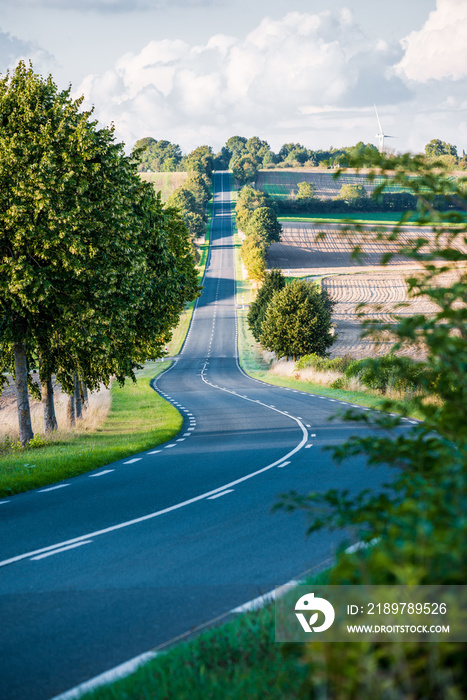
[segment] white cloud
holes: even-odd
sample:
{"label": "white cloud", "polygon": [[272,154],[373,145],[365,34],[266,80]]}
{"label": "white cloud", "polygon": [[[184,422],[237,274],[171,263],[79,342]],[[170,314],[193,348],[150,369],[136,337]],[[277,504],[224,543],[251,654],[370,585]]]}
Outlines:
{"label": "white cloud", "polygon": [[422,82],[426,82],[431,79],[439,80],[447,78],[457,80],[467,77],[467,0],[437,0],[436,9],[430,15],[422,28],[409,34],[402,42],[405,49],[404,56],[398,65],[398,70],[411,80]]}
{"label": "white cloud", "polygon": [[95,104],[97,117],[104,123],[115,122],[118,137],[130,146],[139,138],[148,135],[177,141],[187,150],[203,141],[219,146],[234,133],[266,135],[281,132],[289,125],[301,124],[305,130],[310,129],[310,113],[317,108],[357,108],[390,101],[398,103],[411,95],[401,80],[390,73],[390,67],[401,58],[401,52],[397,45],[391,46],[377,39],[367,40],[347,9],[337,12],[326,11],[316,14],[291,12],[279,20],[265,19],[243,39],[219,35],[212,36],[204,45],[192,45],[176,40],[152,41],[137,54],[126,54],[119,59],[113,69],[102,75],[88,76],[77,89],[77,93],[84,93],[90,102]]}
{"label": "white cloud", "polygon": [[35,43],[24,41],[0,30],[0,65],[4,72],[14,69],[20,60],[28,61],[31,60],[36,72],[49,72],[56,64],[54,57]]}

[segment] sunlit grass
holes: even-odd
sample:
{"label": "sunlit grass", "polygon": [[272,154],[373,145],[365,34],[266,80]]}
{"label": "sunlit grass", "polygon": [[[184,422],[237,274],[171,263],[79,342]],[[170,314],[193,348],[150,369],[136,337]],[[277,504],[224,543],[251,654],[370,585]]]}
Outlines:
{"label": "sunlit grass", "polygon": [[110,412],[103,425],[93,432],[79,430],[56,435],[39,447],[14,448],[4,444],[0,453],[0,497],[6,496],[51,484],[83,473],[145,450],[169,440],[179,432],[182,426],[182,417],[176,409],[161,398],[150,386],[150,379],[168,367],[168,362],[147,363],[144,369],[137,373],[137,383],[127,381],[123,388],[115,384],[111,389],[112,401]]}

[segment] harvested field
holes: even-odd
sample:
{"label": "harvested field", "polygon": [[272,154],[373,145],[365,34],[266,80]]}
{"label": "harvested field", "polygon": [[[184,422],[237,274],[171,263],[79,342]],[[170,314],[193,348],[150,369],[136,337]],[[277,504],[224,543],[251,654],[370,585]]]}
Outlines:
{"label": "harvested field", "polygon": [[[280,243],[274,243],[268,250],[268,268],[280,268],[295,276],[313,275],[320,276],[324,274],[345,272],[363,271],[370,267],[379,267],[382,255],[386,252],[395,252],[400,243],[391,245],[385,242],[376,240],[376,235],[371,233],[371,226],[366,234],[353,234],[353,245],[341,234],[342,227],[338,224],[327,224],[307,222],[284,222],[282,226],[283,230]],[[415,226],[405,226],[400,236],[400,242],[407,244],[421,236],[428,239],[433,239],[435,235],[428,229],[421,229]],[[399,255],[395,256],[387,265],[399,268],[410,268],[419,265]],[[361,261],[352,259],[351,254],[354,245],[359,245],[365,255]],[[325,236],[323,240],[316,239],[321,235]],[[465,245],[462,250],[467,251]]]}
{"label": "harvested field", "polygon": [[[371,316],[389,322],[392,314],[432,313],[436,308],[425,299],[408,299],[406,277],[420,267],[419,263],[407,259],[400,255],[395,256],[385,268],[380,265],[381,255],[391,250],[390,244],[371,239],[371,233],[354,235],[353,244],[360,244],[365,256],[361,262],[351,259],[352,246],[341,233],[341,226],[337,224],[314,224],[310,222],[295,223],[289,222],[283,224],[282,241],[271,246],[268,252],[268,267],[282,269],[285,274],[300,277],[323,278],[322,284],[337,303],[333,315],[338,339],[331,349],[331,356],[350,355],[357,358],[386,354],[390,349],[392,343],[388,340],[377,347],[372,339],[360,339],[361,326],[354,307],[361,303],[382,304],[383,310]],[[414,226],[406,226],[401,235],[401,241],[408,243],[421,235],[428,239],[433,237],[432,231]],[[405,309],[396,309],[399,302],[409,303]],[[320,233],[326,234],[324,240],[315,240]],[[416,356],[415,352],[408,348],[407,353]]]}
{"label": "harvested field", "polygon": [[156,173],[140,173],[140,177],[145,181],[152,183],[156,192],[161,192],[162,200],[165,202],[175,190],[183,184],[188,178],[188,173],[184,172],[160,172]]}
{"label": "harvested field", "polygon": [[[409,298],[406,280],[407,273],[390,270],[381,270],[367,273],[334,276],[322,280],[322,284],[333,300],[337,302],[333,312],[333,319],[338,337],[330,352],[332,357],[350,355],[358,359],[371,356],[387,354],[391,348],[390,339],[377,345],[371,338],[360,339],[361,326],[355,307],[361,303],[366,303],[365,317],[379,320],[387,323],[393,321],[394,314],[401,317],[420,313],[429,315],[436,312],[437,306],[426,297]],[[439,275],[438,284],[451,285],[457,277],[455,272]],[[422,355],[413,348],[407,348],[406,354],[416,357]],[[400,303],[408,305],[400,307]],[[381,308],[375,309],[374,304]]]}
{"label": "harvested field", "polygon": [[[81,431],[97,429],[107,416],[109,412],[111,402],[110,389],[106,389],[103,384],[99,390],[89,394],[89,406],[83,413],[83,419],[77,422],[76,429]],[[0,394],[0,441],[4,440],[7,435],[11,441],[19,440],[16,394],[11,378],[9,383]],[[60,435],[69,431],[67,424],[67,395],[62,392],[60,385],[54,382],[54,399],[56,416],[59,427]],[[34,434],[43,434],[43,408],[40,402],[30,397],[31,416]],[[33,375],[34,381],[38,382],[38,374]]]}
{"label": "harvested field", "polygon": [[[368,182],[364,173],[345,173],[335,180],[333,171],[316,168],[317,169],[264,170],[259,172],[256,180],[255,187],[266,192],[274,198],[285,199],[290,195],[297,191],[299,182],[309,182],[313,184],[316,197],[327,199],[335,199],[338,195],[343,184],[360,184],[364,186],[368,194],[380,183],[377,177],[373,183]],[[409,191],[395,185],[387,188],[386,192],[398,192]]]}

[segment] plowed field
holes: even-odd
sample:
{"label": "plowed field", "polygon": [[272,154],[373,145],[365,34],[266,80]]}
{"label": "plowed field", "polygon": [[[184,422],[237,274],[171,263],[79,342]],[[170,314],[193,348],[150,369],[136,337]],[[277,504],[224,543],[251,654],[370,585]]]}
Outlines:
{"label": "plowed field", "polygon": [[[368,306],[368,316],[391,322],[391,314],[433,313],[435,306],[425,299],[408,299],[406,277],[420,265],[397,254],[385,268],[380,265],[381,255],[391,249],[391,245],[371,238],[372,234],[354,234],[353,245],[359,244],[365,254],[361,262],[351,258],[352,246],[341,233],[339,224],[283,223],[282,241],[271,246],[268,255],[268,266],[280,268],[287,274],[295,276],[323,277],[323,286],[337,303],[333,313],[333,318],[338,338],[331,350],[332,357],[347,354],[357,358],[386,354],[391,346],[390,340],[377,345],[370,339],[360,339],[361,327],[355,308],[359,303],[382,304],[382,310],[373,314]],[[429,240],[434,236],[428,229],[406,226],[400,238],[405,244],[421,236]],[[409,305],[401,310],[396,307],[402,301]],[[407,354],[416,355],[413,349],[407,348]],[[316,240],[324,232],[325,239]],[[445,277],[443,283],[450,280]]]}

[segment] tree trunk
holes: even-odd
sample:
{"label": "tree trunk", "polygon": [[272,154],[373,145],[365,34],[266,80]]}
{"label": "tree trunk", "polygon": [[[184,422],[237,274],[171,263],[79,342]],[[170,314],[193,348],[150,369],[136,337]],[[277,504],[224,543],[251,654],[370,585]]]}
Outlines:
{"label": "tree trunk", "polygon": [[69,396],[68,394],[67,412],[67,416],[68,426],[70,428],[74,427],[75,423],[75,409],[74,394],[70,394]]}
{"label": "tree trunk", "polygon": [[80,389],[82,408],[85,409],[89,406],[88,405],[89,401],[87,388],[84,382],[80,380]]}
{"label": "tree trunk", "polygon": [[20,439],[21,446],[25,446],[34,436],[32,428],[29,400],[28,385],[27,381],[28,377],[26,346],[18,343],[14,345],[15,382]]}
{"label": "tree trunk", "polygon": [[50,376],[48,377],[44,376],[43,363],[41,359],[39,359],[39,369],[42,401],[44,417],[44,431],[46,435],[49,434],[58,429],[58,426],[56,418],[54,403],[54,396],[52,380]]}
{"label": "tree trunk", "polygon": [[82,419],[82,408],[81,399],[80,384],[77,373],[74,376],[74,388],[75,386],[74,397],[75,409],[76,419]]}

